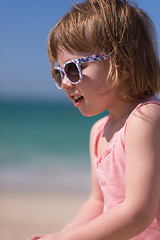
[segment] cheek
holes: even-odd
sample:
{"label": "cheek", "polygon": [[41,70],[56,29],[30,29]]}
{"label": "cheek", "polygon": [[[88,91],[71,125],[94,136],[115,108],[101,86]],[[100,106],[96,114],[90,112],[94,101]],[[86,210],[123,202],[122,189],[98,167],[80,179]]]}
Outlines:
{"label": "cheek", "polygon": [[78,84],[79,89],[83,91],[83,93],[87,93],[87,94],[91,93],[95,95],[100,95],[104,94],[108,91],[109,87],[108,80],[108,67],[107,67],[103,64],[102,63],[104,62],[98,62],[100,63],[91,64],[88,68],[83,71],[83,78],[82,82]]}
{"label": "cheek", "polygon": [[108,91],[107,83],[106,83],[107,81],[106,76],[102,74],[101,75],[93,76],[92,78],[90,77],[86,77],[84,82],[86,86],[85,85],[85,89],[87,89],[87,92],[92,93],[94,93],[94,95],[101,95],[105,93],[107,92],[105,91]]}

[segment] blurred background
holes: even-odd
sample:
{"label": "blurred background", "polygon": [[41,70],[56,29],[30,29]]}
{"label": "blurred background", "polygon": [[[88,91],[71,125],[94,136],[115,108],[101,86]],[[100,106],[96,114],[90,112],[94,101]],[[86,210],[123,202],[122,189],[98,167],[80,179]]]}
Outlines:
{"label": "blurred background", "polygon": [[[93,119],[85,119],[72,105],[65,96],[63,91],[57,90],[50,73],[50,66],[47,55],[46,44],[48,34],[51,28],[57,21],[71,6],[71,1],[57,1],[29,0],[27,1],[15,0],[0,1],[0,100],[0,188],[7,188],[36,189],[54,189],[64,184],[71,189],[75,183],[72,179],[73,169],[78,167],[79,172],[82,170],[84,174],[89,168],[88,144],[89,132]],[[69,184],[63,179],[66,177]],[[60,171],[65,171],[61,176]],[[83,185],[80,182],[79,187]]]}
{"label": "blurred background", "polygon": [[[75,194],[80,193],[88,193],[90,186],[89,138],[89,134],[92,124],[99,118],[108,113],[104,113],[99,116],[88,118],[83,117],[68,99],[65,97],[64,92],[57,89],[50,74],[50,65],[47,57],[46,42],[48,34],[51,28],[65,12],[67,12],[71,6],[72,2],[77,3],[82,1],[61,0],[57,1],[49,0],[0,0],[0,177],[1,209],[3,202],[4,208],[0,216],[3,223],[0,226],[0,234],[3,240],[17,239],[22,239],[22,235],[18,237],[19,232],[18,227],[13,226],[14,219],[10,219],[9,211],[5,210],[10,206],[10,213],[15,208],[11,204],[12,194],[23,193],[23,195],[30,193],[38,193],[43,192],[43,196],[49,193],[56,195],[62,192]],[[147,12],[152,19],[156,27],[158,36],[158,41],[159,47],[160,31],[160,0],[137,0],[138,5]],[[10,220],[10,231],[6,232],[7,224]],[[18,199],[22,200],[18,194],[19,198],[14,197],[14,201],[19,204]],[[6,191],[9,195],[5,195]],[[37,203],[35,200],[35,207]]]}

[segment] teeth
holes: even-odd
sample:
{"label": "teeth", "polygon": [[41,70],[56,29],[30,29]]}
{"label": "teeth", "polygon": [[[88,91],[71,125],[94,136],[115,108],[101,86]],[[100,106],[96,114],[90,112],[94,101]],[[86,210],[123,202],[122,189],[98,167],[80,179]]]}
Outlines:
{"label": "teeth", "polygon": [[75,100],[77,100],[81,98],[82,97],[74,97]]}

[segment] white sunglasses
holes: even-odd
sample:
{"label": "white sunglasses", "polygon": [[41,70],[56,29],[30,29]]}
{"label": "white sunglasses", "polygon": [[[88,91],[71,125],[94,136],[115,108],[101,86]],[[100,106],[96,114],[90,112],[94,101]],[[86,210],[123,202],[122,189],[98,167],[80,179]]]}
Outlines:
{"label": "white sunglasses", "polygon": [[81,66],[82,63],[93,62],[97,61],[106,60],[108,57],[108,55],[104,53],[99,53],[101,54],[92,55],[85,57],[71,60],[64,63],[65,64],[59,67],[54,67],[53,74],[54,79],[58,88],[61,89],[61,85],[64,77],[65,75],[72,84],[77,84],[82,81],[83,77],[82,73]]}

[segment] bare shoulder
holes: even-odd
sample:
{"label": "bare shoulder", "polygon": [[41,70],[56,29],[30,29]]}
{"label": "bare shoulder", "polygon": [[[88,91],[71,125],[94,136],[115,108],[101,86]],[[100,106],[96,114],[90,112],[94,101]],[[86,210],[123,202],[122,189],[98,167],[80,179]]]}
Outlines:
{"label": "bare shoulder", "polygon": [[126,154],[128,158],[126,159],[131,159],[143,162],[147,161],[151,161],[155,163],[158,162],[160,163],[159,159],[160,153],[160,105],[152,103],[151,104],[147,104],[140,107],[140,108],[133,112],[133,113],[128,120],[127,126],[126,130],[125,143]]}
{"label": "bare shoulder", "polygon": [[90,134],[90,145],[89,143],[90,147],[90,156],[92,161],[92,158],[94,154],[93,153],[93,149],[95,148],[93,148],[95,136],[96,136],[98,130],[103,123],[104,123],[105,119],[109,118],[108,117],[109,116],[104,117],[95,122],[91,129]]}
{"label": "bare shoulder", "polygon": [[101,126],[102,123],[103,125],[104,120],[109,116],[106,116],[102,118],[95,122],[91,129],[90,134],[90,140],[92,140],[100,126]]}
{"label": "bare shoulder", "polygon": [[151,132],[152,131],[160,134],[160,104],[150,103],[149,104],[143,105],[132,114],[128,121],[127,132],[130,133],[134,132],[137,134],[139,133],[147,130]]}

